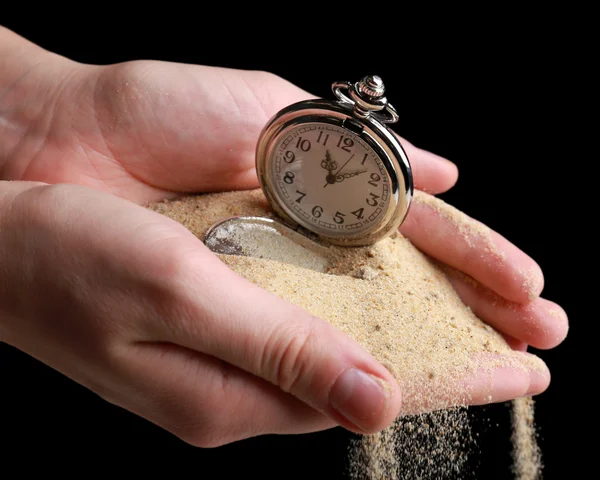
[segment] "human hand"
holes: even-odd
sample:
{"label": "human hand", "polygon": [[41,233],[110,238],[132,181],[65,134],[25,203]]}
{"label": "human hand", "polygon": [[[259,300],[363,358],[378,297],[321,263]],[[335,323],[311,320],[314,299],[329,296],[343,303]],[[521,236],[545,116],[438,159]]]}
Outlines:
{"label": "human hand", "polygon": [[358,432],[376,431],[392,421],[401,402],[393,376],[354,341],[328,323],[250,283],[231,271],[189,230],[165,216],[109,194],[74,185],[46,185],[33,182],[0,182],[0,262],[3,278],[11,279],[0,283],[0,338],[92,390],[104,399],[153,422],[193,445],[211,447],[261,434],[285,434],[311,432],[340,425]]}
{"label": "human hand", "polygon": [[[24,73],[14,74],[17,79],[0,99],[1,131],[3,140],[0,144],[0,178],[6,179],[78,184],[105,191],[141,204],[173,197],[186,193],[257,188],[259,184],[255,170],[255,148],[260,131],[274,113],[290,103],[315,97],[309,93],[270,73],[153,61],[135,61],[106,66],[83,65],[46,52]],[[453,163],[402,141],[412,162],[416,187],[434,194],[447,191],[457,180],[457,168]]]}
{"label": "human hand", "polygon": [[[50,55],[46,63],[42,62],[0,99],[0,111],[5,117],[4,125],[17,125],[3,131],[7,140],[0,147],[3,178],[77,183],[140,203],[175,197],[181,193],[249,188],[258,186],[254,168],[254,148],[258,133],[271,114],[291,102],[312,97],[305,92],[271,74],[156,62],[134,62],[103,67],[76,64]],[[386,407],[373,417],[352,422],[326,409],[325,415],[303,413],[306,405],[323,408],[328,390],[297,392],[283,384],[270,392],[277,397],[288,389],[300,397],[302,407],[283,409],[290,415],[276,425],[240,404],[235,408],[223,401],[230,411],[220,426],[221,437],[213,439],[214,424],[200,421],[210,416],[210,407],[218,409],[220,397],[206,402],[207,408],[180,408],[181,396],[163,394],[163,411],[172,412],[175,420],[154,421],[163,425],[186,424],[193,433],[180,435],[198,444],[219,444],[259,433],[312,431],[339,423],[352,430],[363,432],[375,431],[390,423],[402,406],[395,382],[359,346],[293,307],[271,297],[252,305],[265,311],[249,310],[249,292],[258,293],[254,287],[225,272],[214,258],[201,266],[217,270],[228,290],[209,289],[215,322],[221,319],[214,306],[219,305],[250,332],[266,312],[292,308],[297,324],[327,329],[327,347],[338,345],[331,362],[323,359],[319,343],[313,345],[314,335],[298,338],[311,341],[303,348],[296,344],[302,358],[287,357],[290,370],[303,372],[297,383],[331,381],[348,359],[369,358],[368,369],[390,383],[390,396]],[[568,329],[561,307],[537,298],[543,282],[539,267],[520,250],[501,239],[498,248],[508,251],[503,262],[490,263],[489,243],[461,238],[460,225],[417,200],[401,230],[423,251],[472,276],[501,296],[495,299],[457,281],[457,291],[491,324],[508,335],[515,348],[523,349],[524,342],[544,349],[559,344]],[[457,173],[455,165],[403,142],[413,166],[416,188],[433,193],[441,193],[455,184]],[[513,372],[494,385],[493,401],[542,392],[548,386],[549,374],[518,375]],[[137,413],[136,401],[143,395],[124,389],[121,402]],[[35,114],[23,115],[23,98],[30,98],[30,105],[49,105]],[[82,382],[70,361],[62,367],[53,361],[48,363]],[[229,297],[232,285],[238,285],[242,301],[236,306]],[[367,408],[377,397],[356,397]],[[198,241],[195,245],[203,258],[212,258]],[[173,384],[156,381],[155,390],[163,391]],[[435,232],[453,233],[453,245]],[[228,378],[227,370],[216,371],[213,378]],[[173,344],[193,350],[183,338]],[[192,415],[183,421],[177,412],[182,410]],[[473,398],[473,404],[487,401],[488,391],[484,398]],[[241,319],[241,312],[256,312]],[[53,83],[39,89],[41,81]],[[209,362],[220,356],[206,356]],[[249,368],[253,382],[257,375]],[[47,74],[51,65],[55,75]],[[52,102],[45,101],[51,91]],[[200,374],[193,381],[203,381]],[[244,362],[257,362],[249,357]],[[508,303],[496,301],[503,297]]]}

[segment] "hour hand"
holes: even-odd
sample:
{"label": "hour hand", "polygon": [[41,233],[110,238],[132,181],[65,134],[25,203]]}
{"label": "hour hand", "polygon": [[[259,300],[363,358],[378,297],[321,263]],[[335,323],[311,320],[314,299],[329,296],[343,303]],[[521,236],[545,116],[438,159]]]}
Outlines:
{"label": "hour hand", "polygon": [[329,150],[326,150],[326,155],[325,159],[321,161],[321,167],[325,169],[330,173],[337,169],[337,162],[335,162],[332,158],[330,153]]}

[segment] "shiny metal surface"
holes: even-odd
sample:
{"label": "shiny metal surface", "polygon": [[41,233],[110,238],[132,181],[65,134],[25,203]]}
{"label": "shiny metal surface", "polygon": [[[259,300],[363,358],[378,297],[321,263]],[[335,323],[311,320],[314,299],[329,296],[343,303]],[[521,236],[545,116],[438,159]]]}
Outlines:
{"label": "shiny metal surface", "polygon": [[[385,87],[380,77],[376,76],[366,76],[361,81],[353,83],[349,82],[335,82],[332,86],[332,90],[334,94],[340,101],[354,106],[354,114],[358,117],[363,119],[369,117],[375,118],[382,123],[396,123],[399,118],[395,108],[388,101],[384,95],[385,91]],[[347,90],[350,96],[349,98],[342,90]]]}
{"label": "shiny metal surface", "polygon": [[302,230],[299,232],[287,226],[278,220],[265,217],[237,216],[222,220],[212,225],[205,235],[203,241],[210,250],[218,254],[265,258],[286,263],[291,263],[323,273],[327,271],[329,264],[327,251],[328,247],[319,243],[310,233]]}
{"label": "shiny metal surface", "polygon": [[[389,176],[391,188],[391,200],[386,212],[381,216],[381,220],[369,230],[358,235],[350,233],[342,236],[320,235],[321,239],[332,244],[347,246],[362,246],[372,244],[396,231],[408,213],[413,193],[412,171],[409,159],[395,134],[383,124],[396,122],[399,116],[383,95],[383,84],[376,79],[365,77],[362,81],[354,84],[347,82],[336,82],[331,86],[338,100],[312,100],[297,102],[281,110],[269,120],[261,132],[256,149],[256,168],[261,187],[274,210],[286,223],[295,227],[299,225],[311,231],[311,225],[293,213],[277,195],[274,186],[274,179],[268,164],[274,161],[274,147],[282,136],[295,127],[310,122],[322,122],[348,129],[365,141],[377,153]],[[379,88],[378,96],[369,96],[364,92],[372,92]],[[343,93],[344,88],[350,91],[350,98]]]}

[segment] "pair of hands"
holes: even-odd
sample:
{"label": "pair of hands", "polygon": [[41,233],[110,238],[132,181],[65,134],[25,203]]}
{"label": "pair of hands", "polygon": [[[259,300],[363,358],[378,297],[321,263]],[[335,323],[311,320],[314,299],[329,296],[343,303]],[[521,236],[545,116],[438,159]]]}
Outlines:
{"label": "pair of hands", "polygon": [[[255,143],[262,125],[281,107],[312,96],[273,74],[161,62],[139,61],[107,66],[83,65],[42,50],[10,32],[0,32],[26,52],[27,63],[0,92],[0,179],[0,199],[0,339],[44,362],[104,398],[168,430],[186,442],[203,447],[211,447],[266,433],[290,434],[317,431],[339,425],[358,433],[371,433],[388,426],[402,410],[402,393],[390,373],[359,345],[326,322],[244,280],[229,269],[182,225],[145,208],[144,204],[192,192],[258,188],[254,164]],[[559,306],[540,297],[543,274],[534,261],[495,232],[490,234],[503,259],[486,251],[488,244],[467,244],[457,227],[423,203],[415,203],[401,230],[420,250],[479,281],[478,287],[457,277],[454,281],[458,292],[480,317],[505,334],[514,349],[555,347],[566,337],[567,317]],[[416,188],[434,194],[449,190],[458,179],[454,164],[403,141],[413,167]],[[526,375],[498,375],[492,391],[492,402],[541,393],[549,385],[549,372]],[[489,402],[488,393],[472,400],[474,404]]]}

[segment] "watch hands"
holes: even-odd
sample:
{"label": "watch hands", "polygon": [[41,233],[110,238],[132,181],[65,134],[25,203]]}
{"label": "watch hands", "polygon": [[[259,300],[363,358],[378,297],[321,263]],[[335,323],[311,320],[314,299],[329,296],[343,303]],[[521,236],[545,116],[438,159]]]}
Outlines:
{"label": "watch hands", "polygon": [[336,183],[336,179],[345,166],[350,162],[355,155],[356,154],[352,154],[351,156],[337,172],[328,174],[326,178],[327,183],[324,185],[324,189],[328,184],[331,184]]}
{"label": "watch hands", "polygon": [[330,154],[329,150],[326,150],[326,157],[321,163],[321,167],[329,171],[330,175],[332,173],[331,172],[337,168],[337,162],[331,158],[331,154]]}
{"label": "watch hands", "polygon": [[363,173],[367,172],[367,170],[363,170],[359,171],[350,173],[346,173],[339,175],[336,176],[336,181],[338,182],[342,182],[344,179],[359,175]]}

